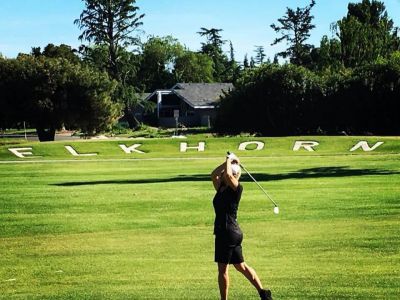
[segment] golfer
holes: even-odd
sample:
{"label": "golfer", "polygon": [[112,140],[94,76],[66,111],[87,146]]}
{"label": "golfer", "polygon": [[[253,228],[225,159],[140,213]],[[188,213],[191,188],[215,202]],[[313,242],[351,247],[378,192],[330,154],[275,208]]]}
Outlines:
{"label": "golfer", "polygon": [[239,181],[241,173],[240,161],[234,154],[230,154],[226,157],[226,161],[217,167],[211,174],[214,187],[217,192],[213,199],[213,203],[215,214],[214,230],[215,240],[215,261],[218,265],[218,282],[221,298],[221,300],[228,300],[229,276],[228,272],[230,264],[233,264],[236,269],[246,277],[257,290],[262,300],[272,300],[271,291],[263,289],[261,282],[254,269],[248,266],[244,261],[241,244],[243,239],[243,234],[237,221],[237,213],[243,188]]}

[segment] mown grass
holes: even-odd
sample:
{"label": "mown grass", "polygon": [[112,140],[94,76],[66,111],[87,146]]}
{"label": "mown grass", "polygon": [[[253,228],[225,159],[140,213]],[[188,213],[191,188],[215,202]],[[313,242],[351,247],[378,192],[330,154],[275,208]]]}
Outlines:
{"label": "mown grass", "polygon": [[[60,144],[32,144],[45,154],[41,162],[0,164],[0,299],[218,299],[215,265],[213,261],[213,211],[211,201],[214,193],[208,176],[213,167],[222,161],[224,152],[237,144],[237,139],[209,139],[206,153],[190,152],[180,156],[176,148],[177,141],[151,141],[149,157],[167,156],[169,160],[125,160],[61,161],[45,162]],[[343,138],[324,139],[323,155],[308,154],[294,155],[290,151],[294,138],[269,139],[264,152],[242,152],[242,161],[279,204],[281,213],[274,216],[271,204],[247,176],[243,175],[244,192],[239,213],[239,221],[245,235],[243,247],[246,261],[255,268],[265,285],[271,288],[276,299],[397,299],[400,292],[399,272],[400,260],[400,199],[400,146],[397,139],[388,139],[385,151],[350,155],[341,149],[351,147],[354,140]],[[257,294],[247,281],[231,269],[231,299],[257,299]],[[83,143],[75,145],[83,151],[92,151],[97,143]],[[96,145],[111,150],[115,145],[102,142]],[[9,160],[9,153],[3,152],[2,159]]]}

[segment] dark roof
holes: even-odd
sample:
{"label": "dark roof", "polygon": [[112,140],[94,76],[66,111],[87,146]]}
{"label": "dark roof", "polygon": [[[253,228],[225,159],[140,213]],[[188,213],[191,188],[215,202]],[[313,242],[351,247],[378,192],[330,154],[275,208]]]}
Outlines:
{"label": "dark roof", "polygon": [[234,86],[230,83],[178,83],[172,88],[173,92],[181,98],[191,106],[195,108],[208,107],[214,107],[219,101],[221,96],[226,92],[233,90]]}

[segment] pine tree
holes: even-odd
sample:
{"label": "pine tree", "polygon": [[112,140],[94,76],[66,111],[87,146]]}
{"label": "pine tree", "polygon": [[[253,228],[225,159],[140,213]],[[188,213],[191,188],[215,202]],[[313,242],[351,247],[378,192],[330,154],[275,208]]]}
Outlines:
{"label": "pine tree", "polygon": [[379,57],[388,57],[392,52],[400,49],[400,41],[398,35],[399,29],[394,26],[393,20],[388,17],[384,3],[376,0],[364,0],[359,3],[349,3],[347,16],[343,18],[334,25],[333,29],[340,41],[342,60],[345,66],[352,67],[364,64],[375,60]]}
{"label": "pine tree", "polygon": [[81,41],[85,40],[89,42],[93,42],[98,45],[106,45],[108,49],[108,64],[109,74],[115,79],[120,80],[118,61],[120,53],[120,49],[129,45],[133,45],[138,44],[138,38],[130,36],[137,28],[143,24],[140,20],[144,17],[144,14],[138,15],[137,12],[140,9],[135,5],[137,0],[85,0],[85,8],[78,19],[73,22],[83,31],[79,38]]}
{"label": "pine tree", "polygon": [[312,48],[312,45],[306,44],[306,40],[309,38],[311,30],[316,27],[312,23],[313,16],[311,14],[311,10],[315,4],[315,0],[311,0],[311,4],[303,8],[298,8],[295,10],[287,8],[286,15],[278,19],[279,25],[272,24],[271,27],[276,32],[281,34],[281,37],[275,39],[271,45],[275,45],[284,41],[285,41],[289,44],[289,48],[286,50],[278,53],[278,56],[285,58],[289,58],[291,63],[298,65],[308,65],[310,58],[310,52]]}
{"label": "pine tree", "polygon": [[250,68],[250,66],[247,53],[246,53],[244,57],[243,64],[243,68],[246,69]]}
{"label": "pine tree", "polygon": [[259,65],[262,65],[264,62],[264,58],[266,57],[265,53],[264,48],[263,46],[255,46],[255,48],[256,48],[254,52],[256,53],[255,59],[255,63]]}
{"label": "pine tree", "polygon": [[217,29],[213,28],[209,29],[202,27],[198,34],[202,36],[206,37],[206,42],[202,44],[201,53],[208,55],[213,61],[214,65],[214,70],[213,74],[214,78],[214,81],[221,82],[226,81],[226,75],[228,59],[226,55],[223,52],[222,47],[226,42],[219,33],[223,31],[222,29]]}

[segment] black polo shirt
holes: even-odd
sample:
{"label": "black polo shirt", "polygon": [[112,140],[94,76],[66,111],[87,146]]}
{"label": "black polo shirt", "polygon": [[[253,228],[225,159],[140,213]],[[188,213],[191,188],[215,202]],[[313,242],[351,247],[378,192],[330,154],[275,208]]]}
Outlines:
{"label": "black polo shirt", "polygon": [[235,191],[229,186],[224,189],[219,189],[215,195],[213,201],[213,205],[215,213],[214,230],[214,234],[224,233],[228,231],[235,231],[240,230],[237,221],[237,213],[241,196],[243,189],[242,185],[239,185]]}

